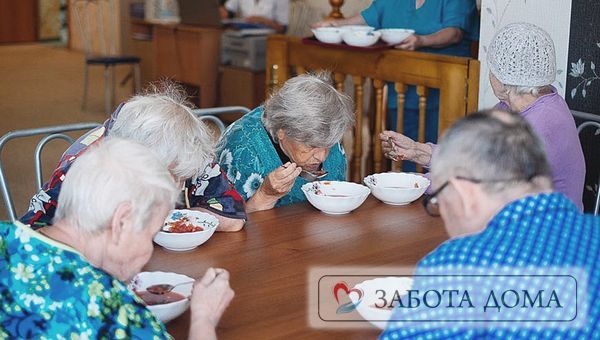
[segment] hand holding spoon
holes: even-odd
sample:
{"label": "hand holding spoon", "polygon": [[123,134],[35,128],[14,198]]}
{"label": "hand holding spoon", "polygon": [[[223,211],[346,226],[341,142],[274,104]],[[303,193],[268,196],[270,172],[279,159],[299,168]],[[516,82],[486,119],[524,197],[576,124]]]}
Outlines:
{"label": "hand holding spoon", "polygon": [[150,293],[158,295],[162,295],[167,293],[171,291],[176,287],[182,285],[188,284],[192,284],[196,281],[185,281],[187,282],[182,282],[174,285],[168,284],[157,284],[146,287],[146,291],[150,292]]}

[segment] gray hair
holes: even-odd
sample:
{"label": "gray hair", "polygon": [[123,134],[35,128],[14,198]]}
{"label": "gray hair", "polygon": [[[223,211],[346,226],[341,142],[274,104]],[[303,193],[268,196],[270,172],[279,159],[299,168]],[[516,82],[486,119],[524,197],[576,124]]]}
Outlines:
{"label": "gray hair", "polygon": [[158,86],[153,85],[146,94],[136,96],[123,105],[110,131],[110,135],[134,141],[149,147],[166,166],[173,167],[171,170],[174,175],[180,178],[190,178],[200,173],[214,157],[213,153],[214,145],[212,138],[205,125],[193,115],[191,107],[183,90],[172,82],[162,82]]}
{"label": "gray hair", "polygon": [[108,227],[116,209],[121,203],[128,203],[132,205],[135,227],[139,230],[147,226],[153,207],[163,204],[172,209],[178,196],[178,190],[174,181],[168,170],[149,149],[139,144],[126,140],[113,137],[108,138],[93,146],[77,159],[68,171],[61,189],[58,200],[59,204],[55,216],[55,221],[62,221],[84,232],[92,234],[101,232]]}
{"label": "gray hair", "polygon": [[323,74],[305,74],[290,79],[274,94],[265,102],[262,120],[265,127],[273,139],[277,141],[277,133],[280,129],[289,137],[295,141],[311,147],[331,147],[340,141],[345,131],[353,125],[355,120],[353,100],[345,94],[338,92],[330,83],[328,78]]}
{"label": "gray hair", "polygon": [[483,187],[488,193],[499,194],[508,189],[528,183],[537,189],[544,189],[549,184],[552,177],[550,166],[547,160],[543,144],[526,121],[517,114],[497,110],[473,113],[460,120],[447,130],[433,156],[432,173],[433,180],[439,184],[452,177],[462,177],[484,181],[494,180],[496,183],[483,183]]}
{"label": "gray hair", "polygon": [[507,91],[515,94],[519,96],[529,94],[535,97],[539,97],[542,95],[550,93],[553,91],[551,85],[537,86],[523,86],[503,84],[507,90]]}

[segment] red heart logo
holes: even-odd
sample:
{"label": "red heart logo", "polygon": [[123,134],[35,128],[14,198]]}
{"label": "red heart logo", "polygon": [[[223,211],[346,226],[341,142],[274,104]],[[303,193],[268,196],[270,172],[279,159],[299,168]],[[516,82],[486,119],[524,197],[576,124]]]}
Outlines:
{"label": "red heart logo", "polygon": [[339,282],[334,286],[333,290],[333,294],[339,306],[339,299],[338,294],[339,290],[343,290],[346,294],[349,297],[350,293],[354,292],[358,294],[358,299],[359,301],[362,297],[363,293],[360,289],[352,288],[354,289],[348,289],[347,283],[343,282]]}

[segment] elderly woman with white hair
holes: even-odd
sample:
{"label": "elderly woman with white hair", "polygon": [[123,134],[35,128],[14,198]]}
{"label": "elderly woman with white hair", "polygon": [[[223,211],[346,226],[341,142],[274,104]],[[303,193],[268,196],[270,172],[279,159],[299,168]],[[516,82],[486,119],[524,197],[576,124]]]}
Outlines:
{"label": "elderly woman with white hair", "polygon": [[[490,69],[490,82],[495,95],[500,101],[495,108],[518,112],[533,128],[543,141],[553,173],[553,182],[555,190],[564,194],[581,210],[583,209],[582,199],[585,176],[585,162],[575,123],[567,104],[552,85],[556,78],[556,58],[554,44],[548,33],[533,24],[525,23],[515,23],[502,28],[495,36],[488,48],[488,62]],[[391,131],[384,131],[381,136],[385,154],[393,160],[402,159],[409,160],[427,166],[431,163],[432,153],[436,146],[430,143],[425,144],[416,142],[405,136]]]}
{"label": "elderly woman with white hair", "polygon": [[302,170],[312,173],[328,172],[322,180],[346,180],[346,157],[340,141],[345,131],[354,124],[354,113],[352,100],[348,96],[337,91],[323,76],[309,75],[301,75],[289,80],[260,107],[247,114],[230,126],[216,147],[220,166],[225,170],[237,189],[247,202],[247,211],[265,210],[306,200],[300,187],[308,181],[299,176]]}
{"label": "elderly woman with white hair", "polygon": [[[117,138],[109,138],[92,147],[73,164],[63,184],[53,226],[40,228],[37,232],[20,222],[0,224],[0,337],[25,339],[40,338],[138,338],[170,338],[164,326],[126,286],[126,282],[133,278],[149,260],[153,251],[152,239],[162,226],[165,218],[174,205],[178,194],[178,189],[172,175],[156,155],[143,145]],[[191,298],[191,315],[190,338],[215,339],[215,327],[234,294],[229,285],[229,274],[224,269],[210,269],[194,286]]]}
{"label": "elderly woman with white hair", "polygon": [[92,145],[109,136],[124,138],[147,146],[171,172],[172,176],[180,182],[185,182],[187,197],[184,201],[190,204],[187,208],[207,211],[219,217],[219,231],[236,231],[242,228],[246,219],[244,201],[235,190],[218,164],[209,164],[213,159],[213,141],[204,124],[194,116],[182,90],[173,84],[168,82],[160,84],[160,88],[154,87],[146,94],[136,96],[119,106],[109,119],[100,127],[92,130],[76,141],[63,155],[50,179],[30,201],[29,211],[20,219],[23,223],[31,225],[34,229],[51,224],[57,205],[62,182],[72,163]]}

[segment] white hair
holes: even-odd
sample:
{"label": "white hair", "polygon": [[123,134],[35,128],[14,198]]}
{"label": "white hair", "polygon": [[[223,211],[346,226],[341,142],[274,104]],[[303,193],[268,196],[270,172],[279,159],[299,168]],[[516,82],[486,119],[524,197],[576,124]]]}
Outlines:
{"label": "white hair", "polygon": [[178,195],[178,190],[174,180],[168,170],[149,149],[139,144],[127,140],[111,137],[94,145],[76,160],[67,173],[58,198],[58,206],[55,216],[55,221],[62,221],[82,231],[89,233],[99,233],[108,227],[117,207],[123,203],[130,203],[133,210],[134,224],[139,231],[146,226],[152,212],[152,208],[161,205],[166,205],[168,209],[173,207]]}
{"label": "white hair", "polygon": [[161,83],[161,90],[154,86],[149,93],[136,96],[123,105],[109,133],[110,135],[134,141],[149,147],[165,165],[171,168],[171,172],[177,177],[186,179],[198,175],[208,164],[213,158],[213,140],[205,125],[194,116],[183,91],[177,86],[172,83]]}
{"label": "white hair", "polygon": [[535,97],[539,97],[548,93],[552,93],[552,88],[550,85],[538,86],[524,86],[512,85],[504,84],[504,85],[508,92],[511,92],[519,96],[529,94]]}
{"label": "white hair", "polygon": [[265,102],[262,120],[265,127],[273,139],[277,142],[277,133],[280,129],[289,137],[295,141],[311,147],[331,147],[340,141],[346,130],[354,124],[355,118],[353,100],[345,94],[338,92],[330,83],[325,73],[315,75],[305,74],[289,79],[283,86]]}

